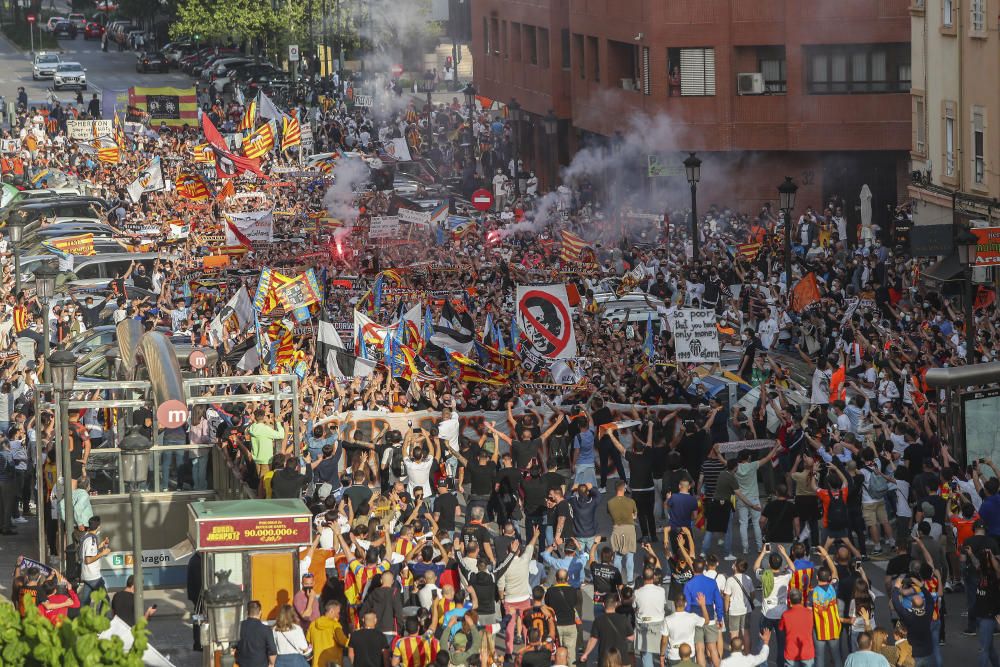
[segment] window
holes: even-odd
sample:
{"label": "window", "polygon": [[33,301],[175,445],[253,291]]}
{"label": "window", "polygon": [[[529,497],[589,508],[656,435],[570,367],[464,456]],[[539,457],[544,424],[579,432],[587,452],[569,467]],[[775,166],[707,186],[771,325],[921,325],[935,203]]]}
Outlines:
{"label": "window", "polygon": [[587,36],[587,57],[591,64],[592,78],[594,82],[600,82],[600,65],[599,42],[597,37],[593,37]]}
{"label": "window", "polygon": [[904,44],[861,45],[851,45],[809,46],[805,47],[807,63],[806,71],[808,92],[812,94],[880,93],[909,92],[911,69],[909,46]]}
{"label": "window", "polygon": [[584,80],[586,77],[586,71],[584,49],[584,39],[582,35],[578,34],[573,34],[573,57],[576,61],[580,80]]}
{"label": "window", "polygon": [[985,128],[984,113],[982,109],[973,109],[972,132],[973,166],[974,182],[981,185],[985,183]]}
{"label": "window", "polygon": [[536,30],[534,26],[528,26],[523,26],[524,43],[527,50],[527,62],[533,65],[538,65],[538,51],[536,37]]}
{"label": "window", "polygon": [[542,28],[538,28],[538,38],[539,64],[544,68],[548,68],[550,65],[549,42],[549,33],[548,29]]}
{"label": "window", "polygon": [[947,107],[945,121],[945,176],[955,176],[955,146],[954,123],[954,107]]}
{"label": "window", "polygon": [[942,7],[942,24],[946,27],[953,27],[953,0],[943,0]]}
{"label": "window", "polygon": [[779,59],[761,59],[759,62],[759,68],[765,82],[765,88],[768,93],[787,93],[786,63],[785,58]]}
{"label": "window", "polygon": [[650,52],[649,47],[644,46],[642,49],[642,90],[644,95],[651,95],[651,81],[650,58]]}
{"label": "window", "polygon": [[508,38],[508,21],[501,21],[501,48],[504,60],[508,58],[510,53],[510,48]]}
{"label": "window", "polygon": [[511,59],[516,62],[520,62],[522,58],[522,27],[520,23],[511,23],[511,34],[510,51]]}
{"label": "window", "polygon": [[483,33],[483,37],[484,51],[488,56],[491,50],[490,40],[490,36],[488,24],[488,20],[485,16],[482,21]]}
{"label": "window", "polygon": [[713,48],[686,48],[677,50],[680,73],[680,96],[712,96],[716,95],[715,82],[715,56]]}
{"label": "window", "polygon": [[562,69],[569,69],[571,66],[571,57],[570,34],[569,29],[562,29],[560,34],[561,40],[561,65]]}
{"label": "window", "polygon": [[914,97],[914,116],[915,140],[915,152],[922,154],[926,154],[926,120],[925,101],[923,97]]}
{"label": "window", "polygon": [[972,30],[978,32],[985,32],[985,4],[986,0],[971,0],[971,8]]}
{"label": "window", "polygon": [[490,52],[494,55],[500,55],[499,26],[499,21],[496,17],[490,19]]}

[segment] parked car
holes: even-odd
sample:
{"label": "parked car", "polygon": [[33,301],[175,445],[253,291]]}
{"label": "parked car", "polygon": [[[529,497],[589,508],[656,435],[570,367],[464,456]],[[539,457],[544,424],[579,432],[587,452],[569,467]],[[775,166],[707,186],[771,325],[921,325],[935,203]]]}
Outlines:
{"label": "parked car", "polygon": [[277,70],[272,64],[265,62],[250,61],[225,65],[222,69],[216,68],[211,77],[211,84],[215,92],[220,94],[233,88],[237,80],[241,76],[250,76],[264,72]]}
{"label": "parked car", "polygon": [[86,71],[79,62],[62,62],[57,67],[53,79],[53,89],[59,90],[68,86],[79,87],[86,92],[87,88]]}
{"label": "parked car", "polygon": [[56,23],[51,33],[57,38],[62,37],[66,37],[71,39],[75,39],[77,35],[77,26],[68,20],[63,20]]}
{"label": "parked car", "polygon": [[34,81],[43,78],[52,78],[58,65],[61,61],[61,57],[57,54],[42,51],[35,55],[33,62],[32,76]]}
{"label": "parked car", "polygon": [[196,48],[194,44],[183,42],[171,42],[164,46],[161,50],[168,62],[170,66],[175,67],[178,65],[178,61],[183,57],[195,52]]}
{"label": "parked car", "polygon": [[100,39],[104,33],[104,27],[98,22],[91,21],[86,24],[83,32],[85,40],[94,39]]}
{"label": "parked car", "polygon": [[165,55],[161,52],[142,52],[137,56],[136,69],[137,72],[144,73],[151,71],[157,71],[163,73],[169,71],[169,65]]}
{"label": "parked car", "polygon": [[84,13],[70,13],[67,18],[71,22],[76,26],[78,30],[82,30],[86,25],[88,21]]}

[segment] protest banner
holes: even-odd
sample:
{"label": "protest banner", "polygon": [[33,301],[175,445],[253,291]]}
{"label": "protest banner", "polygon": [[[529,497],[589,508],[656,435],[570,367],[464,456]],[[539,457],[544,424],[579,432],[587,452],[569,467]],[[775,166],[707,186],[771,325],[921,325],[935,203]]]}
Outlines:
{"label": "protest banner", "polygon": [[46,245],[55,251],[70,255],[74,255],[87,256],[95,254],[94,245],[94,235],[90,233],[55,239],[46,242]]}
{"label": "protest banner", "polygon": [[570,304],[566,287],[563,283],[551,285],[518,286],[516,296],[518,326],[526,343],[522,348],[522,365],[527,361],[527,366],[536,369],[549,364],[552,360],[569,358],[577,356],[577,348]]}
{"label": "protest banner", "polygon": [[398,218],[400,222],[415,224],[421,224],[426,225],[430,224],[431,216],[431,211],[420,211],[409,209],[400,208],[398,211]]}
{"label": "protest banner", "polygon": [[226,213],[227,223],[225,230],[226,244],[230,246],[243,245],[245,240],[251,243],[273,243],[273,228],[274,218],[271,210],[240,213]]}
{"label": "protest banner", "polygon": [[756,439],[754,440],[731,441],[716,444],[719,454],[726,454],[737,453],[743,450],[752,450],[771,449],[777,442],[772,439]]}
{"label": "protest banner", "polygon": [[679,363],[699,363],[703,362],[716,363],[720,362],[720,352],[715,312],[707,309],[679,309],[668,317],[673,336],[675,349],[675,360]]}
{"label": "protest banner", "polygon": [[113,122],[110,118],[106,120],[66,120],[67,135],[69,139],[79,141],[89,141],[101,137],[110,137],[113,133]]}
{"label": "protest banner", "polygon": [[399,218],[396,216],[376,216],[371,218],[368,234],[368,239],[391,239],[398,238],[399,234]]}

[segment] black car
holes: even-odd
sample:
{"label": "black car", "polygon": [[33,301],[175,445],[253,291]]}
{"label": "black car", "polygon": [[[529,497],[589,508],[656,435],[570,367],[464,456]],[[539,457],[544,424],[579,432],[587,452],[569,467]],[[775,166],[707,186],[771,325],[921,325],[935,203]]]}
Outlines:
{"label": "black car", "polygon": [[165,55],[161,52],[143,52],[138,55],[136,65],[136,71],[142,73],[153,71],[164,73],[168,71],[169,67],[169,63]]}
{"label": "black car", "polygon": [[57,38],[61,36],[75,39],[77,35],[77,28],[71,21],[58,21],[53,28],[53,35]]}

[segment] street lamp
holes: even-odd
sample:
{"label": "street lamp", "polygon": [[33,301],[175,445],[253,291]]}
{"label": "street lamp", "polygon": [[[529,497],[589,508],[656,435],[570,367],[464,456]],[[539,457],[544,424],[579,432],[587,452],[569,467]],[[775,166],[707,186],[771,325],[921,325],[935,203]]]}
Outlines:
{"label": "street lamp", "polygon": [[520,170],[519,166],[520,136],[520,121],[522,118],[522,107],[513,97],[508,105],[508,115],[513,124],[513,148],[514,180],[514,190],[515,200],[520,197],[519,180]]}
{"label": "street lamp", "polygon": [[702,162],[697,156],[695,152],[690,152],[688,157],[683,162],[685,168],[687,179],[691,188],[691,210],[692,256],[696,261],[700,254],[700,241],[698,229],[697,204],[697,185],[700,179],[700,170]]}
{"label": "street lamp", "polygon": [[555,114],[554,110],[550,109],[542,121],[544,132],[548,138],[547,145],[547,149],[549,152],[549,177],[548,190],[554,190],[556,186],[556,178],[558,158],[558,143],[557,139],[558,129],[558,119]]}
{"label": "street lamp", "polygon": [[432,108],[433,110],[432,95],[436,87],[434,74],[430,71],[426,70],[420,85],[421,90],[426,93],[426,114],[428,151],[433,145]]}
{"label": "street lamp", "polygon": [[468,157],[471,162],[475,154],[474,147],[475,137],[473,128],[477,90],[471,81],[463,89],[466,105],[468,112]]}
{"label": "street lamp", "polygon": [[223,661],[229,655],[228,648],[239,641],[239,632],[244,606],[244,597],[242,589],[237,585],[227,580],[232,571],[222,570],[216,573],[217,582],[208,589],[205,594],[205,606],[209,617],[212,642],[223,645]]}
{"label": "street lamp", "polygon": [[976,363],[975,351],[976,343],[976,337],[974,317],[974,309],[975,287],[973,283],[973,269],[976,265],[978,237],[965,226],[959,228],[954,241],[957,249],[959,260],[965,270],[965,300],[966,356],[966,364]]}
{"label": "street lamp", "polygon": [[51,299],[54,295],[56,281],[59,275],[58,269],[52,262],[43,262],[34,272],[36,297],[42,306],[43,322],[43,357],[46,361],[43,370],[43,383],[51,380],[51,374],[48,361],[50,348],[49,313],[48,306]]}
{"label": "street lamp", "polygon": [[779,209],[783,212],[784,222],[784,262],[786,295],[790,298],[791,290],[791,212],[794,207],[796,194],[798,187],[793,181],[791,177],[786,176],[784,182],[778,186],[779,198]]}
{"label": "street lamp", "polygon": [[141,485],[146,482],[153,444],[152,440],[144,435],[137,429],[133,429],[120,444],[122,464],[122,482],[130,487],[130,495],[133,549],[134,609],[136,621],[144,617],[144,587],[142,557],[141,528]]}
{"label": "street lamp", "polygon": [[18,210],[8,220],[7,226],[9,236],[12,246],[14,258],[15,284],[15,295],[20,294],[21,290],[20,251],[20,245],[22,241],[24,228],[27,215],[24,211]]}
{"label": "street lamp", "polygon": [[[61,445],[57,450],[63,463],[64,527],[67,547],[73,544],[74,536],[73,511],[72,461],[70,453],[70,431],[68,418],[69,414],[68,406],[70,393],[73,389],[77,373],[77,356],[68,350],[58,350],[46,358],[45,366],[50,375],[57,405],[59,406],[59,417]],[[64,559],[66,553],[64,548]]]}

